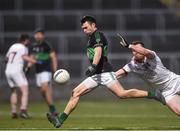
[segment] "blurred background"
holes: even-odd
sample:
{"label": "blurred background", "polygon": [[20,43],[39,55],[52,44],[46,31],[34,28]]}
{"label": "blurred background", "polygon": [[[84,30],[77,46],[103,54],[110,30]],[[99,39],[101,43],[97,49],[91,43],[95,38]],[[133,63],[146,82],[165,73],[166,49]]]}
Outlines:
{"label": "blurred background", "polygon": [[[112,64],[116,70],[122,67],[130,60],[131,56],[130,50],[122,48],[118,43],[116,36],[116,33],[121,33],[130,42],[136,40],[140,40],[144,42],[147,48],[151,49],[157,52],[160,57],[161,57],[164,64],[167,68],[179,74],[180,74],[180,9],[180,0],[0,0],[0,77],[0,101],[8,101],[10,90],[7,84],[4,72],[5,68],[5,64],[3,61],[5,54],[10,46],[17,41],[16,40],[19,33],[27,33],[32,36],[35,29],[39,27],[46,29],[46,35],[47,39],[55,49],[58,55],[59,68],[64,68],[68,70],[71,76],[70,82],[63,86],[53,83],[54,91],[54,96],[56,100],[69,98],[70,92],[74,87],[85,78],[84,72],[88,65],[89,64],[85,54],[85,50],[87,39],[83,33],[80,26],[80,20],[83,15],[92,15],[96,17],[99,29],[103,31],[109,40],[109,57]],[[133,76],[129,76],[120,80],[125,88],[133,88],[149,89],[141,80]],[[32,70],[28,77],[30,84],[30,99],[35,100],[42,99],[37,87],[35,85],[34,71]],[[114,97],[105,89],[100,88],[95,91],[87,95],[87,99],[109,99]]]}

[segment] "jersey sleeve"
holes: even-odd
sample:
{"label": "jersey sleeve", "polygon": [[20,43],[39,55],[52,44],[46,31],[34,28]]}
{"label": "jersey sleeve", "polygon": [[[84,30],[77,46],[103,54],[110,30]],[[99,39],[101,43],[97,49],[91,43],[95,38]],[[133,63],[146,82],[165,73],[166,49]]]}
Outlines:
{"label": "jersey sleeve", "polygon": [[98,47],[102,47],[103,45],[102,36],[100,35],[103,35],[99,33],[101,32],[96,31],[95,34],[94,44],[94,48]]}
{"label": "jersey sleeve", "polygon": [[123,68],[123,70],[127,73],[131,72],[132,70],[132,65],[133,64],[130,63],[126,64]]}
{"label": "jersey sleeve", "polygon": [[20,50],[19,51],[20,55],[28,55],[28,49],[25,47],[24,47]]}
{"label": "jersey sleeve", "polygon": [[25,53],[27,56],[29,53],[29,51],[27,47],[26,46]]}

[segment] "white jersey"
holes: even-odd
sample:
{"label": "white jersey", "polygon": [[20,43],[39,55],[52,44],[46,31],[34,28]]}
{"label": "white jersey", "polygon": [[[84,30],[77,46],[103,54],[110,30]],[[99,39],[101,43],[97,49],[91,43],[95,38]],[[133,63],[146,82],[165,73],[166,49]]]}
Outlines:
{"label": "white jersey", "polygon": [[6,55],[6,56],[8,59],[8,61],[6,67],[6,72],[16,72],[21,71],[23,70],[24,62],[23,58],[22,57],[23,55],[27,55],[28,54],[28,50],[23,44],[19,43],[16,43],[12,45],[9,49]]}
{"label": "white jersey", "polygon": [[164,89],[168,88],[172,86],[174,86],[174,80],[178,78],[179,80],[180,76],[168,70],[162,63],[160,59],[156,54],[155,52],[151,51],[154,55],[155,56],[151,59],[147,58],[146,57],[143,63],[139,63],[134,60],[134,58],[129,62],[131,63],[126,64],[123,68],[127,73],[130,72],[132,72],[136,74],[152,86],[160,89]]}

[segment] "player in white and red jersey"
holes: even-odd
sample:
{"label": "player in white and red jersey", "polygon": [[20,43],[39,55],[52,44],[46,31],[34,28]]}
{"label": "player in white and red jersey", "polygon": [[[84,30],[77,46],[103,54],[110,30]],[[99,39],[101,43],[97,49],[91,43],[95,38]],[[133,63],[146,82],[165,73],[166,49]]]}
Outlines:
{"label": "player in white and red jersey", "polygon": [[30,39],[28,35],[27,34],[23,34],[18,38],[18,42],[12,45],[9,49],[6,55],[6,57],[7,63],[5,72],[9,86],[11,87],[11,95],[10,99],[11,107],[11,112],[12,118],[17,118],[17,113],[16,109],[17,101],[17,97],[16,88],[14,87],[19,87],[20,90],[22,94],[21,97],[20,116],[20,117],[25,118],[29,118],[29,115],[27,114],[28,96],[28,82],[25,75],[23,71],[24,61],[27,61],[33,63],[33,64],[38,62],[37,61],[28,56],[28,50],[26,46],[27,45],[30,43]]}
{"label": "player in white and red jersey", "polygon": [[155,52],[145,48],[143,43],[139,41],[131,42],[133,43],[129,44],[122,38],[121,37],[120,44],[121,44],[125,47],[129,48],[132,50],[133,56],[132,60],[122,68],[117,71],[116,74],[117,78],[119,78],[122,76],[131,72],[135,74],[141,78],[152,87],[156,88],[155,89],[160,91],[164,97],[166,102],[166,105],[175,113],[179,116],[180,116],[180,98],[179,94],[180,90],[180,76],[169,70],[164,66],[160,59]]}

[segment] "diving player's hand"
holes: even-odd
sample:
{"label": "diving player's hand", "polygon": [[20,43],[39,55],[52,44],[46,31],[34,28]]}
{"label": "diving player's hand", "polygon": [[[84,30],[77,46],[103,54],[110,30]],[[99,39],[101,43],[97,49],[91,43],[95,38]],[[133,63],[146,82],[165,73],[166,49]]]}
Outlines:
{"label": "diving player's hand", "polygon": [[124,47],[129,48],[129,45],[123,37],[118,33],[117,35],[119,40],[119,43]]}
{"label": "diving player's hand", "polygon": [[89,77],[93,75],[94,75],[95,71],[96,73],[96,68],[97,66],[93,64],[92,65],[88,67],[85,74],[87,74],[85,75]]}

